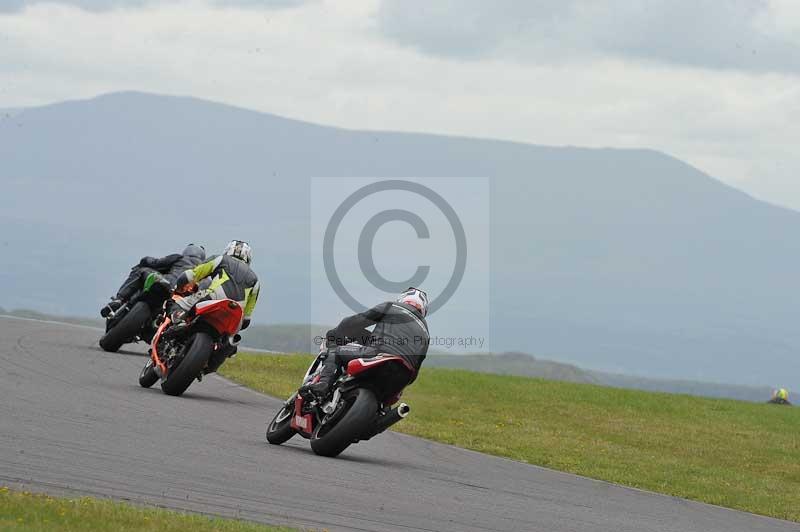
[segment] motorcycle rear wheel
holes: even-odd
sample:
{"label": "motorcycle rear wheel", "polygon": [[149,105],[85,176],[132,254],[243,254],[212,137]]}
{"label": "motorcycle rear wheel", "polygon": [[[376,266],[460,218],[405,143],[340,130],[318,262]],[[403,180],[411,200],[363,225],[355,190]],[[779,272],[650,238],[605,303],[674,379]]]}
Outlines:
{"label": "motorcycle rear wheel", "polygon": [[266,438],[269,443],[275,445],[283,444],[294,436],[296,432],[291,426],[291,423],[294,410],[294,402],[283,406],[276,414],[273,419],[267,427]]}
{"label": "motorcycle rear wheel", "polygon": [[188,344],[184,348],[186,352],[183,358],[176,367],[170,369],[166,379],[161,384],[162,390],[165,394],[173,396],[181,396],[205,367],[212,352],[213,342],[212,337],[203,332],[196,332]]}
{"label": "motorcycle rear wheel", "polygon": [[140,301],[134,305],[126,315],[113,327],[104,334],[99,340],[99,344],[102,349],[108,352],[117,352],[123,344],[133,341],[142,328],[150,318],[151,312],[150,307],[144,302]]}
{"label": "motorcycle rear wheel", "polygon": [[315,454],[328,457],[333,457],[337,456],[362,436],[369,427],[378,410],[378,403],[372,391],[364,388],[357,388],[352,392],[355,396],[350,402],[349,408],[332,427],[326,424],[320,423],[315,429],[311,437],[311,447]]}

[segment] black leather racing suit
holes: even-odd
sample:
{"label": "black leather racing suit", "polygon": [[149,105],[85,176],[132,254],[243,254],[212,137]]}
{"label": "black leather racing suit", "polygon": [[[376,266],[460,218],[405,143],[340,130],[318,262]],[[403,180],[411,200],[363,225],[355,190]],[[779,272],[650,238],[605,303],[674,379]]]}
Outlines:
{"label": "black leather racing suit", "polygon": [[181,273],[196,266],[205,260],[205,254],[187,248],[188,254],[172,254],[159,258],[147,256],[142,258],[137,265],[132,268],[130,274],[117,293],[117,299],[127,301],[142,287],[147,277],[153,270],[163,274],[165,279],[174,287],[175,282]]}
{"label": "black leather racing suit", "polygon": [[[427,323],[421,313],[414,307],[403,303],[390,301],[378,305],[366,311],[343,319],[337,327],[329,331],[326,335],[328,355],[323,364],[319,382],[329,387],[339,370],[345,367],[352,360],[359,358],[370,358],[382,353],[400,356],[418,371],[426,357],[430,339]],[[371,333],[366,328],[372,325],[376,326]],[[355,341],[362,345],[346,345]]]}

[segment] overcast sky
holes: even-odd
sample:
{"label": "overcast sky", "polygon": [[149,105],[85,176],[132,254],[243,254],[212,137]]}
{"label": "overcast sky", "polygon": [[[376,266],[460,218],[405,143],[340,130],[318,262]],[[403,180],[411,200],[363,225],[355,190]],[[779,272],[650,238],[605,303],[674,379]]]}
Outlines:
{"label": "overcast sky", "polygon": [[80,0],[46,1],[0,0],[0,108],[36,105],[127,89],[196,96],[287,116],[346,127],[433,132],[517,140],[536,144],[654,148],[670,153],[731,184],[769,201],[800,209],[800,2],[793,0],[611,0],[607,1],[543,0],[358,0],[338,1],[268,0]]}

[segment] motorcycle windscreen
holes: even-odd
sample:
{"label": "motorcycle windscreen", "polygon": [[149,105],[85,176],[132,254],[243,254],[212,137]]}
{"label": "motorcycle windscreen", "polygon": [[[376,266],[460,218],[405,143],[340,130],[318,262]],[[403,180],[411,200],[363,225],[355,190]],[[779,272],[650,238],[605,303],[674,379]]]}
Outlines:
{"label": "motorcycle windscreen", "polygon": [[236,302],[229,299],[218,300],[206,301],[198,303],[195,308],[195,313],[198,318],[202,317],[203,320],[210,325],[222,335],[232,335],[239,331],[243,316],[243,308]]}

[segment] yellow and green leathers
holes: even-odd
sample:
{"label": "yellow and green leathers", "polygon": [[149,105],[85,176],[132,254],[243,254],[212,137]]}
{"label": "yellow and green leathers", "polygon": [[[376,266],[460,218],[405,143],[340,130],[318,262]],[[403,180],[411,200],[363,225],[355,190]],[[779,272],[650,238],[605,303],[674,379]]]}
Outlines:
{"label": "yellow and green leathers", "polygon": [[[257,301],[260,289],[260,283],[257,276],[245,262],[229,255],[220,255],[189,270],[183,272],[176,282],[176,286],[180,287],[191,283],[200,283],[203,288],[196,293],[177,302],[186,311],[200,301],[214,299],[230,299],[239,303],[242,307],[244,312],[243,323],[247,326]],[[210,280],[209,284],[199,282],[205,279]]]}
{"label": "yellow and green leathers", "polygon": [[787,390],[783,388],[778,389],[774,390],[771,399],[767,402],[777,404],[788,405],[792,404],[788,401],[789,395]]}

